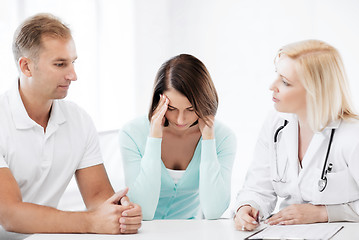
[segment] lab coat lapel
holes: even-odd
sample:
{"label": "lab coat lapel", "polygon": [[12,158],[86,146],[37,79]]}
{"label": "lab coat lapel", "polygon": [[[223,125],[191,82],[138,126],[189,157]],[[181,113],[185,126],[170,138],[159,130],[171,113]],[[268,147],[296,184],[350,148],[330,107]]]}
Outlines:
{"label": "lab coat lapel", "polygon": [[284,143],[289,165],[288,174],[287,178],[293,179],[297,178],[298,174],[298,124],[297,120],[293,115],[293,117],[286,119],[288,120],[288,124],[284,130],[283,133],[281,141]]}
{"label": "lab coat lapel", "polygon": [[301,180],[307,171],[308,172],[311,168],[315,168],[313,167],[317,166],[321,167],[324,163],[325,159],[325,153],[327,152],[323,152],[320,157],[314,157],[317,156],[318,149],[322,148],[323,150],[323,144],[326,151],[328,144],[331,132],[333,128],[335,129],[339,127],[341,120],[337,120],[328,125],[322,132],[318,132],[314,134],[302,161],[303,170],[299,176]]}
{"label": "lab coat lapel", "polygon": [[285,150],[288,158],[288,163],[289,163],[287,176],[286,177],[289,191],[293,200],[294,198],[297,203],[303,201],[299,188],[299,178],[298,171],[299,173],[298,164],[298,121],[295,115],[290,116],[285,118],[288,120],[288,124],[283,134],[282,142],[283,142],[285,146]]}

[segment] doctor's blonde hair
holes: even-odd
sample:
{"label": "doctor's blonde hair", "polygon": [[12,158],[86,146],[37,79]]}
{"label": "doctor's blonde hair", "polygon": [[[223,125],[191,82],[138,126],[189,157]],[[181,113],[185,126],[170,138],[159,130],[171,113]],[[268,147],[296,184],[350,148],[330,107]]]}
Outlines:
{"label": "doctor's blonde hair", "polygon": [[284,54],[294,60],[296,69],[301,82],[306,90],[307,94],[306,98],[308,123],[314,131],[322,131],[326,126],[332,122],[340,119],[347,120],[353,118],[359,119],[355,112],[352,104],[349,86],[341,57],[338,51],[333,47],[323,41],[315,40],[306,40],[287,45],[281,48],[278,53],[277,58]]}

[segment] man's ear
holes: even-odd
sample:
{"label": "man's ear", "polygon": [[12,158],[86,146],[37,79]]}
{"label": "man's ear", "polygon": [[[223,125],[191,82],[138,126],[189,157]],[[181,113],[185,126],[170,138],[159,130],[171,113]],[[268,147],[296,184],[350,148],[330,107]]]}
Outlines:
{"label": "man's ear", "polygon": [[25,76],[30,77],[32,76],[31,69],[30,71],[30,66],[31,60],[29,58],[25,57],[21,57],[18,61],[19,67],[21,71]]}

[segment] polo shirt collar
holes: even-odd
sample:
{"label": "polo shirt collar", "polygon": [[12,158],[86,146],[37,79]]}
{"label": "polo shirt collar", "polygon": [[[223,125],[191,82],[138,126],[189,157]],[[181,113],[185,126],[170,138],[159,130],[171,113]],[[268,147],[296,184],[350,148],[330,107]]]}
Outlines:
{"label": "polo shirt collar", "polygon": [[[14,123],[17,129],[29,129],[35,126],[39,125],[29,117],[27,112],[22,101],[19,91],[19,81],[16,82],[9,91],[9,103]],[[65,122],[66,119],[60,106],[59,105],[58,100],[54,100],[52,106],[51,114],[48,125],[53,124],[59,125]]]}
{"label": "polo shirt collar", "polygon": [[67,121],[66,120],[66,119],[59,103],[60,100],[54,100],[52,105],[51,114],[49,120],[49,124],[47,125],[54,124],[59,125]]}

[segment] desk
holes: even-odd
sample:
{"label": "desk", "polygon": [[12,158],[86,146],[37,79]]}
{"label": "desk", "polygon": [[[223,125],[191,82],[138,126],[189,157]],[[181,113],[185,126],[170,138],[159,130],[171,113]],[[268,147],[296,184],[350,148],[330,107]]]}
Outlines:
{"label": "desk", "polygon": [[[159,240],[164,239],[179,240],[202,239],[211,240],[213,239],[240,240],[250,235],[254,232],[242,232],[234,229],[233,221],[230,219],[221,219],[219,220],[164,220],[144,221],[138,234],[130,235],[111,235],[89,234],[35,234],[25,239],[28,240],[71,240],[82,239],[86,240],[99,239],[134,239],[138,240],[147,239],[154,239]],[[338,234],[334,236],[333,240],[346,239],[344,240],[359,239],[359,223],[329,223],[331,224],[344,225],[345,227]]]}

